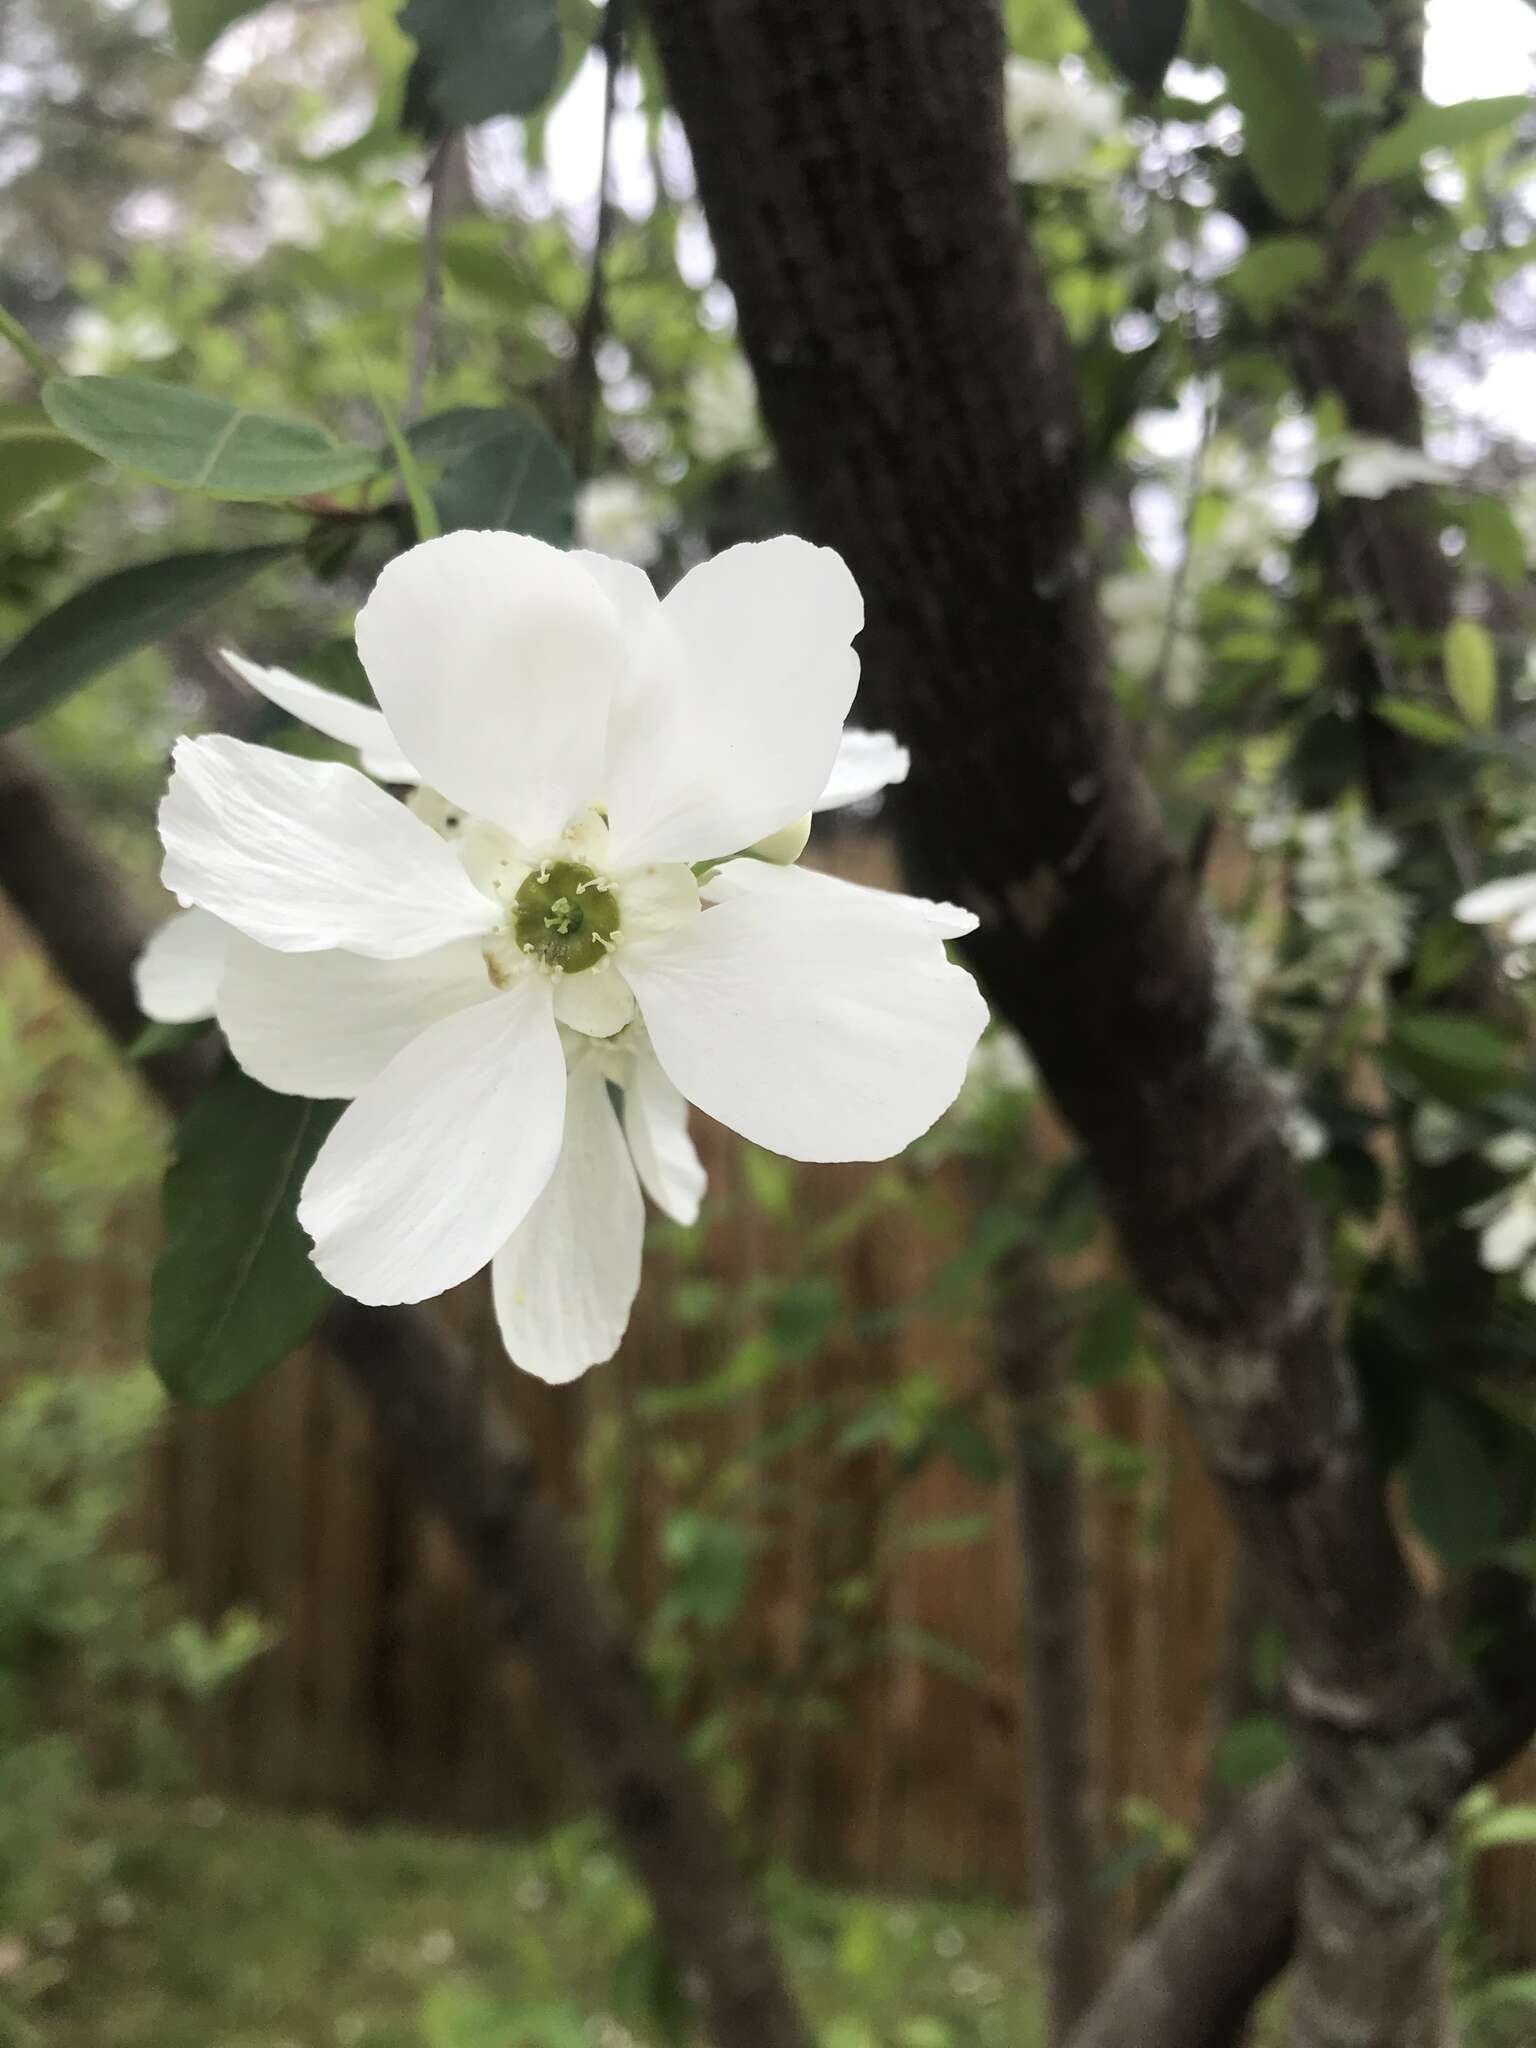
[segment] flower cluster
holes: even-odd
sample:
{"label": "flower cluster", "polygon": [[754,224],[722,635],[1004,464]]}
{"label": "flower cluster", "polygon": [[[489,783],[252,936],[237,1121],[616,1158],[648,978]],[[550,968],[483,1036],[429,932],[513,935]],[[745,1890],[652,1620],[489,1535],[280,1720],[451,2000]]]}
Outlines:
{"label": "flower cluster", "polygon": [[1010,55],[1005,72],[1005,121],[1012,179],[1021,184],[1052,183],[1078,175],[1085,169],[1101,142],[1115,132],[1121,120],[1121,98],[1112,88],[1070,79],[1055,68]]}
{"label": "flower cluster", "polygon": [[551,1381],[572,1378],[617,1348],[639,1280],[644,1188],[667,1215],[692,1221],[704,1181],[687,1129],[688,1102],[759,1144],[803,1160],[883,1159],[926,1130],[956,1096],[987,1013],[973,981],[943,951],[975,921],[955,908],[847,884],[790,865],[806,840],[806,813],[866,796],[906,772],[906,755],[886,736],[842,732],[858,678],[859,592],[837,555],[790,538],[732,549],[688,574],[663,603],[634,566],[504,533],[458,533],[415,548],[385,569],[356,626],[378,710],[231,657],[239,673],[272,701],[358,752],[373,776],[415,790],[403,804],[360,772],[218,737],[180,741],[160,820],[166,884],[187,908],[145,955],[139,988],[151,1016],[215,1014],[244,1070],[280,1093],[350,1100],[305,1181],[298,1212],[320,1270],[343,1292],[371,1304],[424,1300],[491,1266],[498,1323],[514,1360]]}

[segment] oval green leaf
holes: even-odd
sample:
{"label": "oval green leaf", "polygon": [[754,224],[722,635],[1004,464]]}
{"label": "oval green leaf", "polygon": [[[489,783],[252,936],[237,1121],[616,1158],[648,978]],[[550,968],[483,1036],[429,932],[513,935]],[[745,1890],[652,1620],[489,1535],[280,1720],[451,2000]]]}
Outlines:
{"label": "oval green leaf", "polygon": [[1383,41],[1383,22],[1371,0],[1248,0],[1253,8],[1285,28],[1332,42],[1378,45]]}
{"label": "oval green leaf", "polygon": [[305,496],[358,483],[378,473],[381,454],[360,446],[339,444],[314,425],[242,409],[226,401],[155,380],[126,377],[50,378],[41,395],[48,415],[65,434],[104,457],[168,485],[229,499]]}
{"label": "oval green leaf", "polygon": [[1294,36],[1240,0],[1209,0],[1207,26],[1212,55],[1226,76],[1230,96],[1245,118],[1244,159],[1266,199],[1283,219],[1299,222],[1318,212],[1327,199],[1330,181],[1330,137],[1317,81]]}
{"label": "oval green leaf", "polygon": [[472,125],[504,115],[526,115],[535,112],[550,97],[560,72],[562,40],[557,0],[409,0],[399,16],[400,26],[417,44],[419,55],[406,88],[406,126],[451,128]]}
{"label": "oval green leaf", "polygon": [[1186,24],[1187,0],[1077,0],[1078,8],[1106,59],[1137,89],[1148,94],[1158,91],[1170,63],[1179,51]]}
{"label": "oval green leaf", "polygon": [[0,528],[5,528],[57,492],[77,482],[99,466],[100,458],[61,433],[39,407],[0,406]]}
{"label": "oval green leaf", "polygon": [[1453,103],[1449,105],[1422,104],[1376,139],[1360,160],[1355,173],[1356,184],[1380,182],[1415,172],[1425,152],[1483,140],[1514,124],[1528,109],[1530,103],[1523,94]]}
{"label": "oval green leaf", "polygon": [[293,552],[287,544],[170,557],[119,571],[81,589],[34,625],[0,657],[0,734],[33,720],[117,662],[155,642],[249,580],[263,568]]}
{"label": "oval green leaf", "polygon": [[1443,643],[1443,659],[1447,685],[1454,703],[1469,726],[1481,731],[1493,727],[1497,710],[1497,660],[1493,641],[1484,626],[1469,618],[1458,618],[1446,630]]}
{"label": "oval green leaf", "polygon": [[153,1274],[149,1329],[150,1360],[173,1396],[191,1402],[214,1404],[250,1386],[306,1340],[324,1309],[331,1290],[310,1259],[309,1244],[295,1217],[300,1186],[344,1104],[273,1095],[230,1065],[183,1118],[163,1193],[165,1246]]}
{"label": "oval green leaf", "polygon": [[569,544],[573,525],[574,477],[567,457],[533,413],[511,408],[455,407],[421,422],[408,438],[413,452],[420,460],[443,465],[435,496],[442,530],[489,529],[525,533],[560,547]]}

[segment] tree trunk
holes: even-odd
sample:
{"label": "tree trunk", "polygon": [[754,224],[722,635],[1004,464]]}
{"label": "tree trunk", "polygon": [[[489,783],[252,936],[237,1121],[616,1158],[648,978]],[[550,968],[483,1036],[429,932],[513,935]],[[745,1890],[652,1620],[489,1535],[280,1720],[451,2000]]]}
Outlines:
{"label": "tree trunk", "polygon": [[1006,1292],[994,1321],[996,1373],[1009,1404],[1019,1549],[1027,1736],[1033,1793],[1032,1908],[1045,1983],[1047,2014],[1046,2048],[1060,2048],[1092,2002],[1107,1968],[1105,1901],[1095,1879],[1104,1848],[1088,1739],[1092,1716],[1084,1627],[1083,1491],[1079,1460],[1069,1438],[1071,1407],[1063,1333],[1050,1325],[1051,1290],[1035,1259],[1026,1256]]}
{"label": "tree trunk", "polygon": [[[557,1511],[541,1496],[529,1451],[500,1406],[486,1399],[466,1351],[424,1310],[369,1308],[337,1298],[319,1333],[367,1400],[391,1448],[448,1525],[501,1637],[528,1658],[573,1740],[616,1837],[649,1895],[657,1922],[718,2048],[810,2048],[811,2036],[793,2000],[761,1909],[734,1856],[726,1829],[676,1733],[653,1701],[612,1602],[590,1581]],[[120,876],[81,830],[52,781],[20,744],[0,741],[0,886],[26,918],[60,974],[119,1043],[131,1042],[141,1028],[130,972],[147,933]],[[171,1108],[184,1107],[206,1081],[209,1061],[201,1047],[146,1063],[154,1091]]]}
{"label": "tree trunk", "polygon": [[1468,1760],[1459,1721],[1466,1691],[1396,1540],[1335,1325],[1326,1258],[1247,1027],[1224,1005],[1202,908],[1160,824],[1111,693],[1081,518],[1083,429],[1070,349],[1020,225],[1005,166],[1000,22],[991,0],[651,0],[652,20],[770,428],[810,532],[844,552],[866,596],[865,664],[872,698],[915,753],[904,813],[922,881],[980,913],[971,955],[996,1008],[1021,1031],[1089,1153],[1131,1264],[1163,1324],[1171,1373],[1262,1575],[1264,1597],[1290,1647],[1289,1697],[1318,1876],[1302,1893],[1309,1969],[1344,1923],[1393,1945],[1398,1969],[1391,2004],[1362,2019],[1351,2048],[1399,2048],[1399,1990],[1423,2007],[1438,1987],[1438,1906],[1447,1865],[1446,1816]]}

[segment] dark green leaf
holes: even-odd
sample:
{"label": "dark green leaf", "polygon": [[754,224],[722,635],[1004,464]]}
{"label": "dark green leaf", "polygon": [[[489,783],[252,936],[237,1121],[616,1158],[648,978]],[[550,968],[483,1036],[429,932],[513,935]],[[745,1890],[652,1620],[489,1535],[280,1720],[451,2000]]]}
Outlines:
{"label": "dark green leaf", "polygon": [[1079,9],[1107,60],[1143,93],[1156,92],[1183,39],[1187,13],[1187,0],[1076,0]]}
{"label": "dark green leaf", "polygon": [[231,1398],[278,1364],[306,1339],[324,1309],[330,1290],[313,1263],[295,1212],[302,1181],[344,1104],[273,1095],[231,1066],[223,1072],[182,1121],[164,1188],[165,1243],[152,1282],[149,1335],[150,1359],[173,1396],[209,1404]]}
{"label": "dark green leaf", "polygon": [[1109,1288],[1082,1333],[1072,1362],[1072,1376],[1079,1385],[1090,1388],[1106,1385],[1122,1376],[1133,1363],[1139,1350],[1140,1312],[1136,1295],[1125,1287]]}
{"label": "dark green leaf", "polygon": [[199,57],[213,45],[228,27],[265,4],[265,0],[170,0],[170,18],[178,50],[186,57]]}
{"label": "dark green leaf", "polygon": [[984,1427],[961,1407],[942,1411],[934,1417],[927,1431],[928,1442],[947,1455],[957,1468],[978,1484],[994,1484],[1004,1475],[1004,1461],[996,1445]]}
{"label": "dark green leaf", "polygon": [[1404,697],[1381,695],[1372,702],[1372,714],[1410,737],[1431,745],[1458,744],[1467,737],[1465,729],[1447,713],[1435,706]]}
{"label": "dark green leaf", "polygon": [[0,659],[0,733],[31,721],[115,663],[161,638],[252,578],[260,569],[293,552],[287,545],[273,545],[235,551],[176,556],[119,571],[79,591],[29,629]]}
{"label": "dark green leaf", "polygon": [[407,86],[405,120],[410,126],[450,128],[472,125],[504,115],[527,115],[538,109],[551,94],[560,70],[561,34],[556,0],[408,0],[399,17],[401,27],[417,44],[419,56]]}
{"label": "dark green leaf", "polygon": [[423,422],[408,438],[417,457],[444,465],[435,496],[443,531],[490,529],[526,533],[560,547],[571,541],[575,479],[566,456],[533,413],[513,408],[456,407]]}
{"label": "dark green leaf", "polygon": [[318,426],[242,409],[234,404],[157,380],[127,377],[50,378],[41,395],[50,418],[67,435],[100,455],[174,487],[194,489],[227,499],[302,496],[355,484],[378,473],[381,455],[361,446],[337,444]]}
{"label": "dark green leaf", "polygon": [[1278,1719],[1269,1715],[1253,1715],[1238,1721],[1227,1729],[1216,1744],[1212,1760],[1213,1774],[1222,1785],[1233,1790],[1244,1790],[1269,1775],[1287,1761],[1291,1746],[1287,1730]]}
{"label": "dark green leaf", "polygon": [[775,1289],[768,1315],[768,1329],[776,1345],[791,1358],[813,1355],[824,1344],[842,1312],[842,1296],[839,1284],[832,1276],[814,1274],[786,1282]]}
{"label": "dark green leaf", "polygon": [[1355,173],[1356,184],[1380,182],[1415,172],[1422,156],[1432,149],[1453,147],[1487,138],[1512,125],[1528,110],[1530,103],[1522,94],[1502,97],[1464,101],[1448,105],[1422,104],[1377,139],[1361,158]]}
{"label": "dark green leaf", "polygon": [[1299,222],[1320,210],[1328,196],[1330,172],[1329,134],[1317,80],[1293,35],[1258,14],[1242,0],[1209,0],[1208,28],[1212,54],[1227,78],[1230,96],[1243,115],[1245,127],[1244,158],[1264,196],[1283,218]]}
{"label": "dark green leaf", "polygon": [[1502,583],[1516,588],[1523,583],[1527,568],[1527,549],[1522,531],[1509,509],[1501,500],[1488,496],[1457,501],[1448,509],[1465,534],[1469,553]]}
{"label": "dark green leaf", "polygon": [[208,1019],[188,1022],[170,1023],[153,1021],[146,1024],[128,1048],[126,1058],[135,1063],[180,1050],[198,1041],[211,1027]]}
{"label": "dark green leaf", "polygon": [[40,408],[17,405],[0,406],[0,528],[6,527],[57,492],[77,482],[99,466],[99,457],[59,432]]}
{"label": "dark green leaf", "polygon": [[983,1540],[992,1532],[992,1518],[984,1513],[971,1514],[921,1519],[898,1529],[894,1539],[894,1548],[901,1553],[924,1550],[966,1547]]}
{"label": "dark green leaf", "polygon": [[1431,1394],[1424,1403],[1417,1434],[1406,1467],[1407,1503],[1416,1526],[1447,1566],[1457,1570],[1473,1563],[1499,1540],[1501,1517],[1499,1466],[1483,1436],[1462,1405],[1440,1395]]}
{"label": "dark green leaf", "polygon": [[1284,28],[1330,41],[1376,45],[1383,41],[1383,24],[1372,0],[1248,0],[1248,4]]}

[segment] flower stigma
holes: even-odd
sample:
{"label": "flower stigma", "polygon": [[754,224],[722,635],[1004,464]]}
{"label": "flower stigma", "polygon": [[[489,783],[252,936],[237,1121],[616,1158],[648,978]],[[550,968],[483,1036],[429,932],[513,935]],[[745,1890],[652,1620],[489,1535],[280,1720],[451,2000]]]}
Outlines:
{"label": "flower stigma", "polygon": [[520,953],[554,974],[575,974],[601,965],[614,950],[620,935],[620,907],[609,883],[586,864],[568,860],[553,860],[529,872],[516,892],[511,913],[512,933]]}

